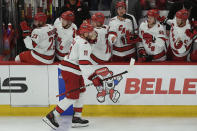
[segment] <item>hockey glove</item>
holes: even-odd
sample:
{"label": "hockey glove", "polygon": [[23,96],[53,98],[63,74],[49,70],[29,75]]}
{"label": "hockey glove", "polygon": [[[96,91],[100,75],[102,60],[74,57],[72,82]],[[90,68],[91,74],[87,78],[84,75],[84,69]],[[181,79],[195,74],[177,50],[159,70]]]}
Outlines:
{"label": "hockey glove", "polygon": [[147,55],[144,49],[140,49],[138,52],[139,56],[138,61],[141,62],[145,62],[146,60]]}
{"label": "hockey glove", "polygon": [[194,37],[195,35],[196,37],[197,33],[196,29],[193,30],[187,29],[185,32],[188,37],[190,37],[190,39],[193,39]]}
{"label": "hockey glove", "polygon": [[160,17],[162,16],[160,16],[156,19],[161,23],[159,24],[166,25],[167,20],[165,16]]}
{"label": "hockey glove", "polygon": [[141,50],[138,50],[139,57],[138,60],[139,62],[143,62],[152,61],[152,56],[149,56],[144,49],[139,49]]}
{"label": "hockey glove", "polygon": [[87,78],[92,81],[94,86],[96,87],[101,86],[103,86],[103,84],[102,80],[99,76],[94,73]]}
{"label": "hockey glove", "polygon": [[133,34],[129,32],[126,32],[126,33],[125,37],[126,35],[127,44],[136,44],[137,42],[141,42],[141,38],[136,34]]}
{"label": "hockey glove", "polygon": [[191,24],[194,29],[197,29],[197,21],[193,20],[192,22],[191,20]]}
{"label": "hockey glove", "polygon": [[31,35],[31,28],[28,26],[26,21],[24,21],[20,23],[21,28],[23,32],[22,36],[25,37]]}

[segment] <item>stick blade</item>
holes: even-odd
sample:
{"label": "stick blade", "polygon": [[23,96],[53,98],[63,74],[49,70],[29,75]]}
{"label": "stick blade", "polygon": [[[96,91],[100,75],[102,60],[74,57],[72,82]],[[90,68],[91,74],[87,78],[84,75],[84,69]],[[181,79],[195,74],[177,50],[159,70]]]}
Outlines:
{"label": "stick blade", "polygon": [[131,58],[130,63],[128,68],[128,72],[131,72],[133,69],[133,67],[135,63],[135,59]]}

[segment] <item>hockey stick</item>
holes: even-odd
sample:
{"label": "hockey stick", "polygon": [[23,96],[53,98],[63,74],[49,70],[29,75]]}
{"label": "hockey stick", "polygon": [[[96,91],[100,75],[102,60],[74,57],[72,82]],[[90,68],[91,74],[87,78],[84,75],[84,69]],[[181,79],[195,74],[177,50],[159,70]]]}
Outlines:
{"label": "hockey stick", "polygon": [[[134,66],[135,60],[136,59],[131,58],[128,70],[127,70],[123,72],[112,76],[104,79],[103,78],[102,82],[115,77],[120,76],[127,73],[131,71],[133,66]],[[93,83],[89,83],[91,84],[88,84],[82,87],[71,90],[69,92],[60,94],[61,95],[58,95],[55,97],[59,97],[63,95],[68,94],[81,89],[86,88],[93,85]]]}
{"label": "hockey stick", "polygon": [[197,35],[193,36],[193,38],[188,42],[190,42],[194,41],[197,37]]}

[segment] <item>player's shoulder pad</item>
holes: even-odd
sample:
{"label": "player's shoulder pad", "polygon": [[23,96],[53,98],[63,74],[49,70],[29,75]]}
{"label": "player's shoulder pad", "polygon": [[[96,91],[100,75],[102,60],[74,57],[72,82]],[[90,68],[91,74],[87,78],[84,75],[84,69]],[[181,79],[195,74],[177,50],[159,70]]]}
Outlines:
{"label": "player's shoulder pad", "polygon": [[145,21],[144,21],[140,24],[139,28],[141,29],[147,26],[147,22]]}
{"label": "player's shoulder pad", "polygon": [[86,40],[77,35],[78,36],[74,38],[75,42],[78,44],[84,44]]}
{"label": "player's shoulder pad", "polygon": [[134,21],[135,17],[133,15],[129,14],[124,14],[123,17],[132,21]]}
{"label": "player's shoulder pad", "polygon": [[111,18],[109,22],[114,22],[117,18],[117,16],[116,16],[112,18]]}
{"label": "player's shoulder pad", "polygon": [[73,23],[72,22],[72,27],[77,30],[77,26]]}
{"label": "player's shoulder pad", "polygon": [[34,30],[33,28],[32,34],[40,35],[42,32],[41,33],[41,28],[35,28]]}
{"label": "player's shoulder pad", "polygon": [[57,18],[54,23],[53,25],[56,26],[60,24],[61,22],[60,18]]}
{"label": "player's shoulder pad", "polygon": [[54,30],[55,29],[54,26],[53,26],[50,24],[45,24],[47,25],[43,27],[35,28],[32,32],[32,34],[35,34],[40,35],[44,34],[49,30]]}
{"label": "player's shoulder pad", "polygon": [[47,25],[49,29],[54,29],[54,26],[50,24],[45,24]]}

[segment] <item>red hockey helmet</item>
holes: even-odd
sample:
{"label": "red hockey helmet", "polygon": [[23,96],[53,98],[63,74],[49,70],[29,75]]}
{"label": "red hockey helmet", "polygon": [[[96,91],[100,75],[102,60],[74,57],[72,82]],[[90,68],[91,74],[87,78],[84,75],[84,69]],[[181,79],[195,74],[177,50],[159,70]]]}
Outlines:
{"label": "red hockey helmet", "polygon": [[157,18],[159,17],[159,10],[155,9],[150,9],[152,10],[148,10],[147,15],[148,16],[154,17]]}
{"label": "red hockey helmet", "polygon": [[180,19],[187,20],[189,16],[189,12],[185,9],[183,9],[176,12],[176,17]]}
{"label": "red hockey helmet", "polygon": [[94,27],[90,24],[86,23],[82,23],[79,29],[79,34],[88,33],[92,32],[94,29]]}
{"label": "red hockey helmet", "polygon": [[65,11],[67,12],[62,13],[61,18],[68,21],[72,21],[72,23],[75,19],[74,13],[70,11]]}
{"label": "red hockey helmet", "polygon": [[34,16],[34,20],[38,21],[42,21],[42,22],[46,23],[47,19],[47,18],[46,14],[45,14],[41,12],[39,13],[38,13]]}
{"label": "red hockey helmet", "polygon": [[122,7],[126,8],[126,3],[121,1],[116,3],[116,8]]}
{"label": "red hockey helmet", "polygon": [[100,22],[100,23],[104,24],[105,18],[104,14],[99,12],[97,14],[96,12],[93,16],[92,14],[91,20],[92,18],[92,21]]}

